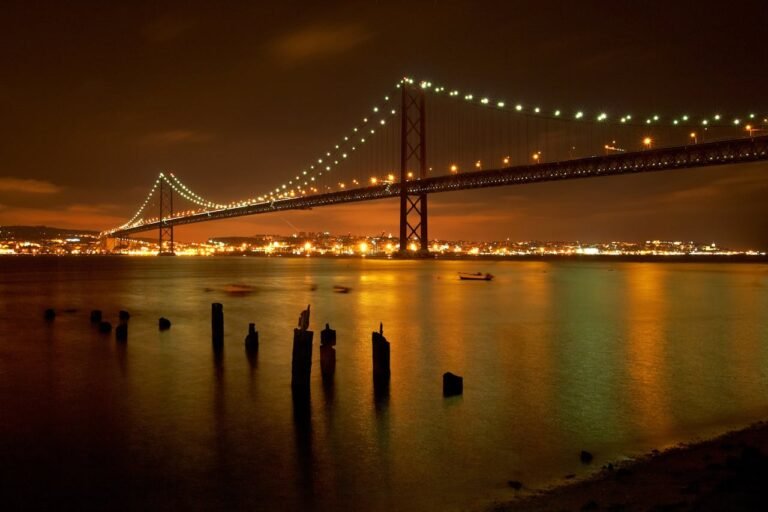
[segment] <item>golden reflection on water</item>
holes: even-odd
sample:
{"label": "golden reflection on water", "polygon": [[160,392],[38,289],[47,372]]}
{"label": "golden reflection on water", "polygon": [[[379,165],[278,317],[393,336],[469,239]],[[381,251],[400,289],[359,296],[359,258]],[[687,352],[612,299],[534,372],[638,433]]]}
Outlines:
{"label": "golden reflection on water", "polygon": [[665,348],[667,344],[667,301],[669,297],[665,290],[667,269],[654,264],[642,263],[633,265],[623,273],[626,287],[625,315],[626,341],[626,367],[629,374],[628,385],[628,395],[632,398],[628,403],[633,410],[632,415],[650,432],[668,432],[670,422],[665,373]]}
{"label": "golden reflection on water", "polygon": [[[47,464],[58,474],[55,457],[29,458],[18,439],[42,445],[41,453],[95,454],[102,465],[95,474],[82,462],[77,477],[106,485],[115,480],[131,495],[163,496],[152,483],[168,477],[191,506],[281,503],[286,509],[326,508],[367,510],[469,508],[488,497],[508,498],[507,479],[518,479],[532,486],[579,470],[578,450],[594,448],[599,462],[700,435],[703,425],[721,426],[731,418],[755,418],[766,410],[768,343],[768,279],[760,266],[454,261],[411,261],[224,258],[200,260],[87,260],[57,260],[71,269],[49,276],[34,266],[14,272],[37,284],[32,288],[0,274],[0,336],[11,334],[22,342],[0,344],[0,376],[10,375],[13,387],[0,380],[0,397],[13,413],[3,417],[0,445],[37,472]],[[297,314],[312,303],[311,328],[315,334],[310,400],[292,401],[290,382],[291,340]],[[389,393],[376,399],[372,377],[371,336],[381,320],[391,345],[392,378]],[[122,307],[132,312],[128,344],[119,345],[95,332],[86,317],[95,306],[113,318]],[[326,321],[337,331],[337,372],[331,386],[320,379],[319,338]],[[79,312],[59,317],[51,327],[30,319],[30,334],[20,332],[13,322],[44,306],[79,308]],[[210,302],[224,303],[226,348],[220,354],[211,350]],[[443,399],[440,376],[447,370],[465,376],[464,396]],[[243,342],[249,322],[255,322],[261,338],[258,356],[246,355]],[[498,277],[492,282],[460,282],[457,271],[489,271]],[[254,285],[254,294],[234,298],[223,291],[228,282]],[[170,331],[157,332],[157,318],[162,315],[174,322]],[[350,286],[350,293],[334,293],[333,285]]]}

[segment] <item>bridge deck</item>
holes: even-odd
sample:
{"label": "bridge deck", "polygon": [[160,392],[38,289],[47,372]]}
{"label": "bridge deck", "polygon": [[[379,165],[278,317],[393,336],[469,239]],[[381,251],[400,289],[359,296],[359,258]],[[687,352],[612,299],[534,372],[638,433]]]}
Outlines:
{"label": "bridge deck", "polygon": [[[470,172],[454,175],[437,176],[409,182],[409,192],[414,193],[434,193],[552,181],[702,167],[768,160],[768,136],[711,142],[699,144],[554,162]],[[113,232],[111,236],[118,237],[140,232],[159,229],[161,225],[168,226],[185,224],[279,211],[313,208],[338,204],[399,197],[400,183],[393,183],[294,198],[211,211],[149,223]]]}

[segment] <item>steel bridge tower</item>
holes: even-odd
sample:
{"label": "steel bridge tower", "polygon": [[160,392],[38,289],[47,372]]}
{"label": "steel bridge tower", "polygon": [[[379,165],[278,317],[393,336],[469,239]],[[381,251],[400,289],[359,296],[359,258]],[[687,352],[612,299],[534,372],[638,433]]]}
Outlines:
{"label": "steel bridge tower", "polygon": [[173,214],[173,191],[170,185],[166,183],[164,178],[160,179],[160,192],[159,196],[160,216],[158,255],[163,256],[174,256],[174,228],[172,224],[166,224],[166,217],[170,218]]}
{"label": "steel bridge tower", "polygon": [[400,256],[425,256],[429,254],[427,193],[409,193],[409,180],[427,178],[426,149],[426,126],[425,97],[424,91],[421,87],[403,82],[401,104],[401,158],[400,181]]}

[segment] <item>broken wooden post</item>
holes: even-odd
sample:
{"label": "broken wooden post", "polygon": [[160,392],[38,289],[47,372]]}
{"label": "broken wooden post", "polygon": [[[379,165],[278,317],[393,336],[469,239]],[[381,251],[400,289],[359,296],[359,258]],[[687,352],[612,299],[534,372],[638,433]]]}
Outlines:
{"label": "broken wooden post", "polygon": [[249,331],[245,339],[245,346],[247,350],[252,351],[258,350],[259,342],[259,337],[258,333],[255,329],[255,323],[249,323]]}
{"label": "broken wooden post", "polygon": [[215,345],[223,345],[224,339],[224,324],[223,305],[219,303],[212,303],[212,343]]}
{"label": "broken wooden post", "polygon": [[321,371],[323,380],[328,380],[333,378],[335,372],[336,360],[336,353],[334,347],[336,343],[336,331],[330,328],[328,323],[326,323],[325,329],[321,331],[321,345],[320,349],[321,357]]}
{"label": "broken wooden post", "polygon": [[390,378],[390,344],[383,335],[383,323],[380,323],[380,327],[379,332],[372,332],[372,339],[373,374],[375,381],[388,381]]}
{"label": "broken wooden post", "polygon": [[122,323],[127,323],[130,318],[130,313],[124,310],[120,310],[119,313],[119,321]]}
{"label": "broken wooden post", "polygon": [[460,395],[463,393],[463,377],[454,374],[450,372],[443,373],[443,396],[446,397]]}
{"label": "broken wooden post", "polygon": [[102,320],[102,314],[101,310],[92,310],[90,316],[90,321],[95,324],[99,324]]}
{"label": "broken wooden post", "polygon": [[298,321],[298,327],[294,329],[292,357],[292,390],[296,393],[309,393],[309,389],[311,369],[313,332],[308,330],[310,314],[310,305],[302,312]]}

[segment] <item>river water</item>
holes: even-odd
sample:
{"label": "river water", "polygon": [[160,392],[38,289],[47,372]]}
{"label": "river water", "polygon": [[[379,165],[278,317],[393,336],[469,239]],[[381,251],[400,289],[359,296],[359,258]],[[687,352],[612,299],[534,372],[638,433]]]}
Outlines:
{"label": "river water", "polygon": [[[4,503],[13,507],[150,509],[157,508],[284,510],[475,510],[515,496],[507,481],[518,480],[531,489],[556,484],[569,474],[585,475],[606,462],[709,436],[768,416],[768,264],[570,262],[404,261],[302,258],[46,258],[0,257],[0,486]],[[300,310],[311,303],[315,341],[310,401],[293,400],[290,385],[292,332]],[[373,395],[370,333],[381,323],[391,346],[391,381],[388,395]],[[324,386],[320,377],[319,331],[327,321],[337,330],[337,368],[333,386]],[[129,341],[123,345],[89,325],[89,311],[98,307],[113,324],[120,309],[131,311]],[[221,353],[211,349],[210,303],[224,303],[225,345]],[[464,396],[443,399],[440,376],[447,370],[465,377]],[[249,322],[255,322],[261,338],[258,357],[246,357],[243,342]],[[493,282],[459,282],[457,271],[489,271],[497,277]],[[230,296],[224,288],[233,282],[255,286],[251,295]],[[582,448],[595,453],[595,462],[586,468],[578,461]],[[160,332],[156,325],[160,315],[172,320],[171,330]],[[54,323],[42,321],[45,307],[58,308]],[[333,285],[349,286],[350,294],[333,293]]]}

